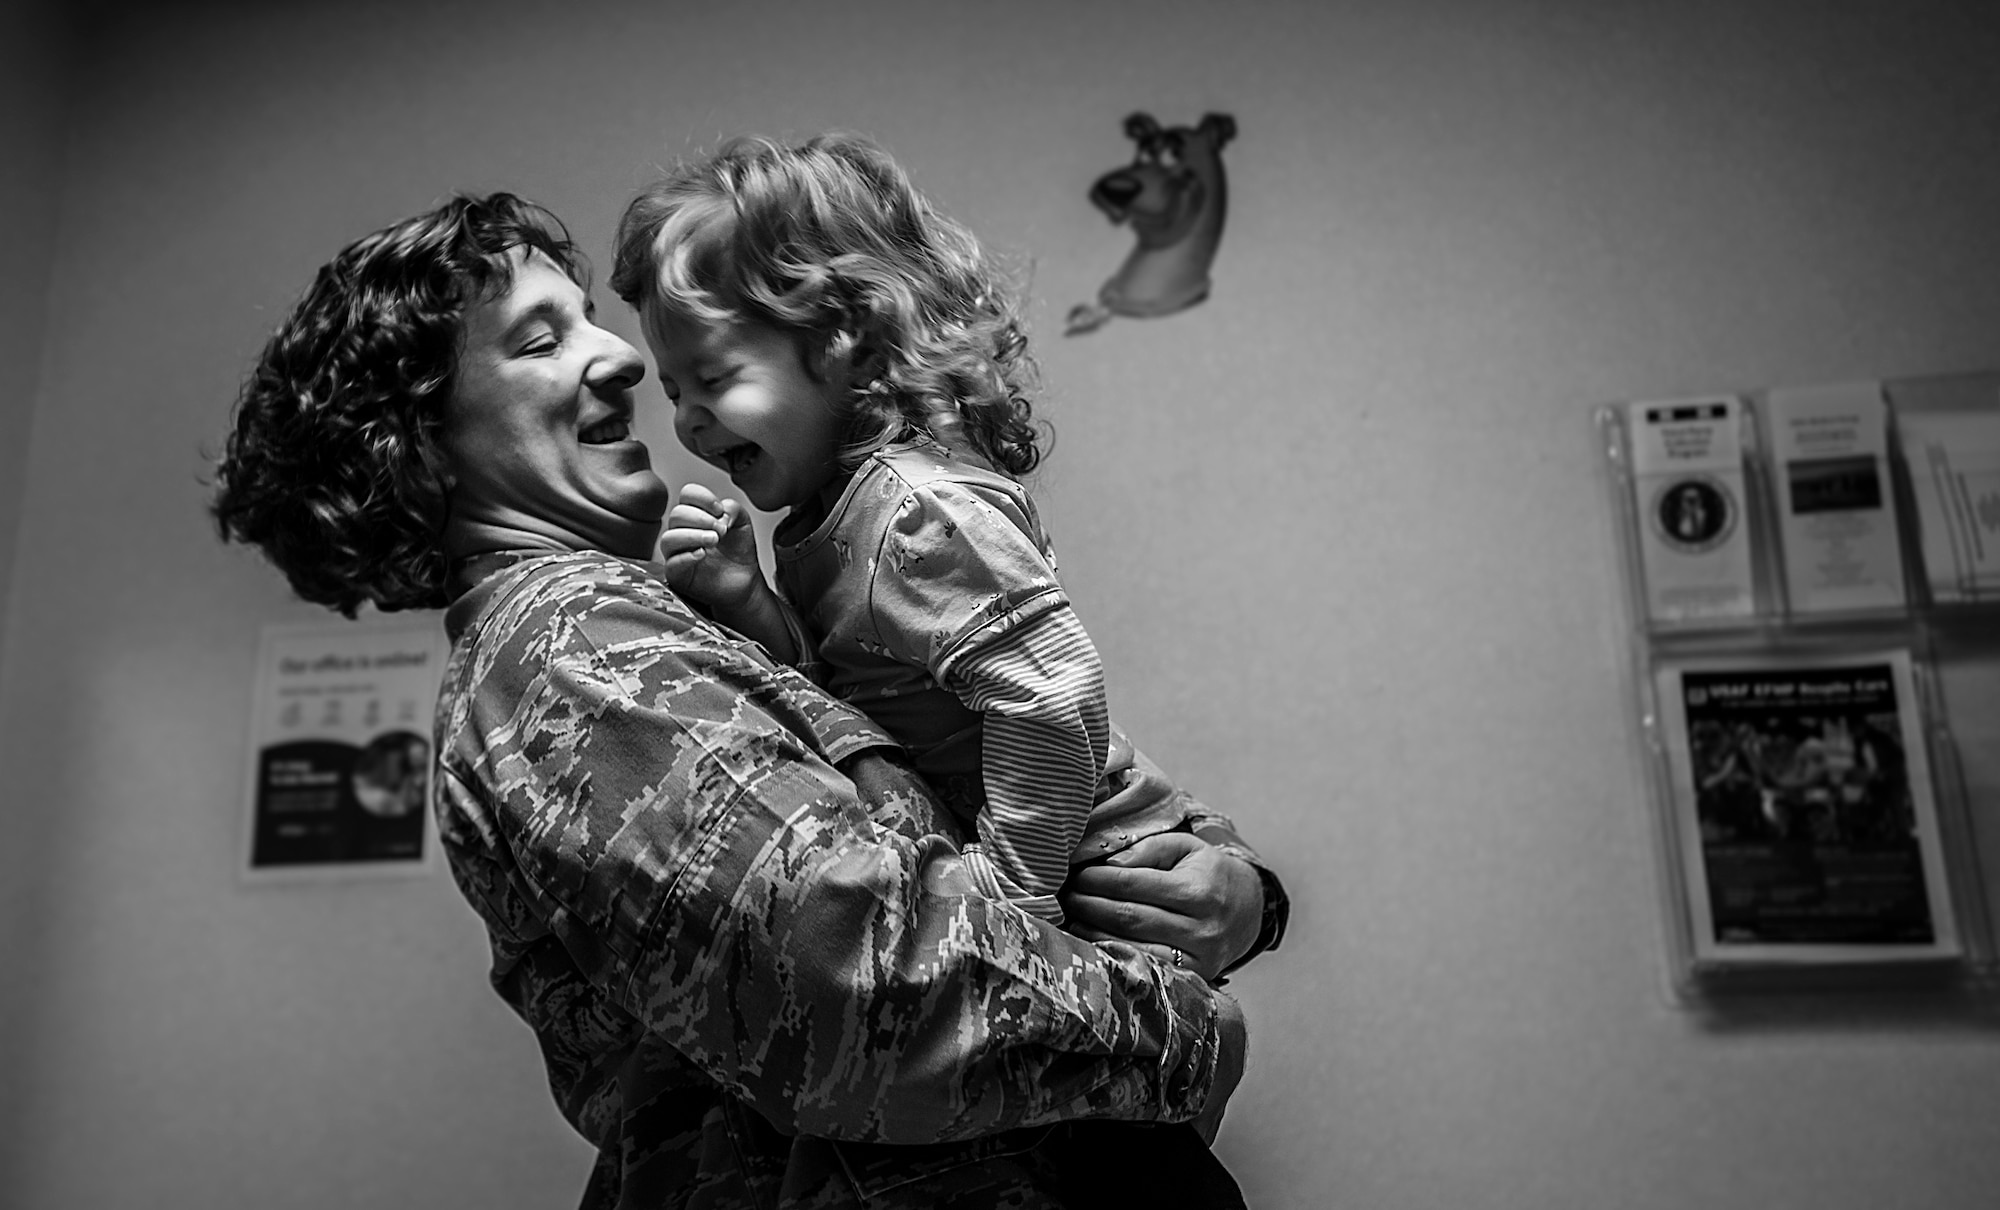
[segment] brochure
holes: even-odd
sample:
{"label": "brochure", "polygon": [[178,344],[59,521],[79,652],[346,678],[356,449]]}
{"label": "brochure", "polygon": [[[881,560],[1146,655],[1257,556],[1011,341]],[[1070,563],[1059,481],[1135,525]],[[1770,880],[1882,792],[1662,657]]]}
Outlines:
{"label": "brochure", "polygon": [[1738,618],[1753,613],[1755,603],[1745,485],[1742,405],[1737,399],[1724,397],[1663,403],[1634,403],[1630,408],[1633,483],[1640,520],[1640,550],[1648,616],[1656,621],[1679,622]]}
{"label": "brochure", "polygon": [[1778,482],[1779,527],[1790,608],[1796,612],[1842,610],[1901,609],[1905,604],[1901,549],[1887,463],[1887,408],[1879,383],[1867,382],[1769,391],[1765,406]]}
{"label": "brochure", "polygon": [[1727,964],[1883,963],[1949,959],[1960,955],[1910,652],[1898,648],[1810,657],[1707,658],[1664,663],[1657,670],[1660,710],[1696,963]]}
{"label": "brochure", "polygon": [[2000,406],[1983,411],[1925,411],[1910,409],[1899,412],[1898,425],[1918,516],[1922,552],[1932,597],[1942,604],[2000,600]]}

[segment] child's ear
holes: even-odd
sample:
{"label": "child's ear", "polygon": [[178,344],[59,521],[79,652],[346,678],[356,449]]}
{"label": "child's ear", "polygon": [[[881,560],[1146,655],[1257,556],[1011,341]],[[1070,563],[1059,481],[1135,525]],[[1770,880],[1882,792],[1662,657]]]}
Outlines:
{"label": "child's ear", "polygon": [[887,377],[889,370],[888,360],[877,346],[858,342],[848,356],[844,368],[847,386],[851,389],[873,386]]}
{"label": "child's ear", "polygon": [[820,339],[806,339],[801,341],[801,351],[806,370],[818,382],[839,388],[844,386],[849,377],[849,372],[857,342],[854,334],[837,328]]}
{"label": "child's ear", "polygon": [[873,382],[884,375],[884,363],[880,353],[857,333],[841,328],[832,333],[818,348],[816,358],[809,360],[808,368],[818,380],[844,392]]}

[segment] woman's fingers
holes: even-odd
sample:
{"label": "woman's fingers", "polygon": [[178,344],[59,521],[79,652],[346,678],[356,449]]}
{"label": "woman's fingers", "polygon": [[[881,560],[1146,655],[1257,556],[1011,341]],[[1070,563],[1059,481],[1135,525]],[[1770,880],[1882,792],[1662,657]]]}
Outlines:
{"label": "woman's fingers", "polygon": [[1148,953],[1166,965],[1193,972],[1206,979],[1214,978],[1224,964],[1224,958],[1193,922],[1160,918],[1140,927],[1140,932],[1107,931],[1083,923],[1076,909],[1076,900],[1064,900],[1071,916],[1065,927],[1073,935],[1092,942],[1121,942]]}
{"label": "woman's fingers", "polygon": [[1074,892],[1103,899],[1154,907],[1178,914],[1194,914],[1205,906],[1202,900],[1203,885],[1187,878],[1175,869],[1147,866],[1117,866],[1105,863],[1078,868],[1072,871],[1069,885]]}
{"label": "woman's fingers", "polygon": [[1061,897],[1070,929],[1081,936],[1086,928],[1101,935],[1093,940],[1108,936],[1133,942],[1170,944],[1189,935],[1191,922],[1185,918],[1152,905],[1114,897],[1104,897],[1072,890]]}
{"label": "woman's fingers", "polygon": [[1115,939],[1149,947],[1164,947],[1169,961],[1176,950],[1183,955],[1183,964],[1211,979],[1254,943],[1262,912],[1262,884],[1253,866],[1187,833],[1164,833],[1144,838],[1106,861],[1073,869],[1061,900],[1077,934],[1094,940]]}

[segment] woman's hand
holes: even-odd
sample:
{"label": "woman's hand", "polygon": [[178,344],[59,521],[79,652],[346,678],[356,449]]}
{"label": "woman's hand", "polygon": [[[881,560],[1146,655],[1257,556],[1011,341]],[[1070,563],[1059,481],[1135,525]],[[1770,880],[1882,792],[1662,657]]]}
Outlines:
{"label": "woman's hand", "polygon": [[1254,866],[1188,832],[1166,832],[1145,837],[1101,863],[1074,869],[1060,898],[1068,918],[1067,929],[1084,940],[1122,940],[1211,980],[1252,947],[1262,926],[1264,886]]}
{"label": "woman's hand", "polygon": [[667,517],[659,545],[667,581],[678,593],[724,615],[740,612],[765,584],[759,563],[754,531],[747,514],[738,500],[720,498],[701,484],[685,484]]}

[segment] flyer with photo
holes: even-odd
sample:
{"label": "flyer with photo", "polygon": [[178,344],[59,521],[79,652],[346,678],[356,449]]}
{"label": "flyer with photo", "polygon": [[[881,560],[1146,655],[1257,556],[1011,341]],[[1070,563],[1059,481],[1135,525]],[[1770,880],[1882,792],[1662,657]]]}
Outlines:
{"label": "flyer with photo", "polygon": [[1909,651],[1895,649],[1830,657],[1687,660],[1659,669],[1660,704],[1697,963],[1860,963],[1948,959],[1960,954]]}
{"label": "flyer with photo", "polygon": [[418,872],[431,864],[427,841],[432,768],[431,717],[442,672],[444,637],[434,619],[399,623],[343,623],[310,627],[270,626],[263,631],[256,673],[246,791],[247,879],[308,875]]}

